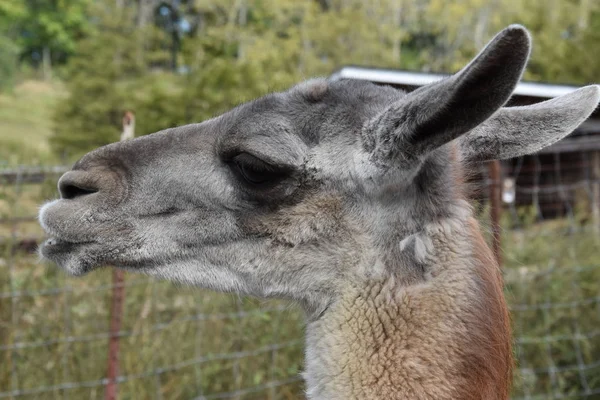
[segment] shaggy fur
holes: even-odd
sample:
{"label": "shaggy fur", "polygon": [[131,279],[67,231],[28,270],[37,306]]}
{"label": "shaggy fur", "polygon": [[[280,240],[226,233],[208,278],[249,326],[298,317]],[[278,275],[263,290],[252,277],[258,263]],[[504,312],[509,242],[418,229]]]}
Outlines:
{"label": "shaggy fur", "polygon": [[306,382],[310,399],[507,399],[510,380],[511,355],[509,322],[498,270],[472,216],[461,181],[463,164],[475,161],[518,156],[558,141],[588,117],[599,101],[600,90],[593,85],[561,98],[530,107],[503,108],[521,75],[529,53],[529,35],[523,27],[512,26],[499,33],[467,67],[454,76],[409,94],[387,87],[349,80],[310,80],[287,91],[272,94],[243,105],[213,119],[102,147],[84,156],[59,181],[60,198],[41,207],[39,221],[51,238],[41,246],[41,254],[74,275],[81,275],[106,264],[162,278],[219,291],[289,299],[301,304],[307,315]]}
{"label": "shaggy fur", "polygon": [[511,363],[510,334],[508,314],[503,295],[499,271],[483,241],[474,220],[456,218],[426,227],[423,234],[431,242],[425,258],[432,276],[420,284],[405,286],[392,279],[366,282],[362,285],[345,288],[343,297],[318,320],[310,324],[308,329],[307,370],[306,377],[309,389],[309,398],[324,399],[508,399]]}

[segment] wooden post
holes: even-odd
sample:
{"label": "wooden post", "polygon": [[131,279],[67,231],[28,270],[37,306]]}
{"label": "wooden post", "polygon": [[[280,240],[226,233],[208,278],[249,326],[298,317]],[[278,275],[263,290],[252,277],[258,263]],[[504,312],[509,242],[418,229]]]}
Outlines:
{"label": "wooden post", "polygon": [[[112,281],[113,281],[111,305],[109,348],[108,351],[107,383],[105,391],[105,400],[117,400],[117,380],[119,373],[119,335],[121,328],[124,298],[125,294],[124,281],[124,271],[115,268],[113,271]],[[123,130],[121,136],[121,141],[131,139],[134,137],[135,118],[132,112],[127,111],[123,118]]]}
{"label": "wooden post", "polygon": [[500,221],[502,205],[501,192],[502,185],[501,178],[501,162],[496,160],[489,163],[489,177],[490,217],[490,221],[492,233],[492,249],[499,266],[502,266],[501,243],[501,230]]}
{"label": "wooden post", "polygon": [[124,297],[124,288],[123,284],[124,280],[123,271],[114,268],[112,277],[113,283],[113,287],[111,305],[110,336],[109,340],[108,359],[107,384],[105,392],[105,400],[117,400],[117,382],[119,362],[119,333],[121,329],[122,314]]}
{"label": "wooden post", "polygon": [[122,141],[134,138],[135,124],[135,117],[133,113],[128,110],[124,115],[122,122],[123,128],[120,139]]}

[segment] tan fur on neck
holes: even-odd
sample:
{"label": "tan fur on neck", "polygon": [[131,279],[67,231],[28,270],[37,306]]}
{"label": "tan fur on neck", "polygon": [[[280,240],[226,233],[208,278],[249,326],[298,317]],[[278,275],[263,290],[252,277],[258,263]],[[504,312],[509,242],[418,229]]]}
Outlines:
{"label": "tan fur on neck", "polygon": [[331,307],[321,319],[309,325],[307,339],[307,380],[309,398],[317,399],[507,399],[511,372],[510,327],[498,268],[485,244],[475,221],[469,218],[427,229],[435,250],[429,256],[428,262],[432,272],[425,282],[406,287],[395,284],[393,278],[378,282],[368,282],[364,286],[348,288],[343,298]]}

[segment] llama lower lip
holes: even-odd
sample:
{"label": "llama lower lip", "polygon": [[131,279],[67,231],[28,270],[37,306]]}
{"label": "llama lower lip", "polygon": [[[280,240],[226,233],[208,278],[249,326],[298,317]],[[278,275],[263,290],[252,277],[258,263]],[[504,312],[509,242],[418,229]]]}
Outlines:
{"label": "llama lower lip", "polygon": [[94,253],[95,255],[94,246],[95,242],[90,241],[72,242],[56,238],[50,238],[41,245],[39,251],[41,256],[47,260],[54,263],[73,276],[80,276],[85,274],[93,269],[101,263],[95,261]]}
{"label": "llama lower lip", "polygon": [[41,252],[44,257],[50,258],[54,254],[62,253],[72,251],[79,247],[84,245],[94,243],[90,241],[75,242],[67,241],[57,238],[49,238],[40,246]]}
{"label": "llama lower lip", "polygon": [[74,242],[76,241],[70,241],[58,238],[52,237],[48,239],[47,239],[45,243],[43,244],[50,246],[65,245],[63,244],[74,245],[81,245],[86,244],[93,243],[93,241],[80,241]]}

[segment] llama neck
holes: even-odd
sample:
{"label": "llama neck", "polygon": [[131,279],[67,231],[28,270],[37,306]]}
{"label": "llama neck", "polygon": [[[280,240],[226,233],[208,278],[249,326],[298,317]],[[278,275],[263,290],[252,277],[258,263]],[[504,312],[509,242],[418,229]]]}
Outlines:
{"label": "llama neck", "polygon": [[342,297],[329,308],[322,317],[307,326],[307,355],[305,375],[310,399],[458,399],[507,399],[511,360],[508,318],[498,271],[475,223],[469,220],[466,224],[468,233],[450,232],[444,226],[429,236],[435,252],[429,254],[427,263],[428,275],[424,281],[408,286],[392,278],[373,281],[347,288]]}

